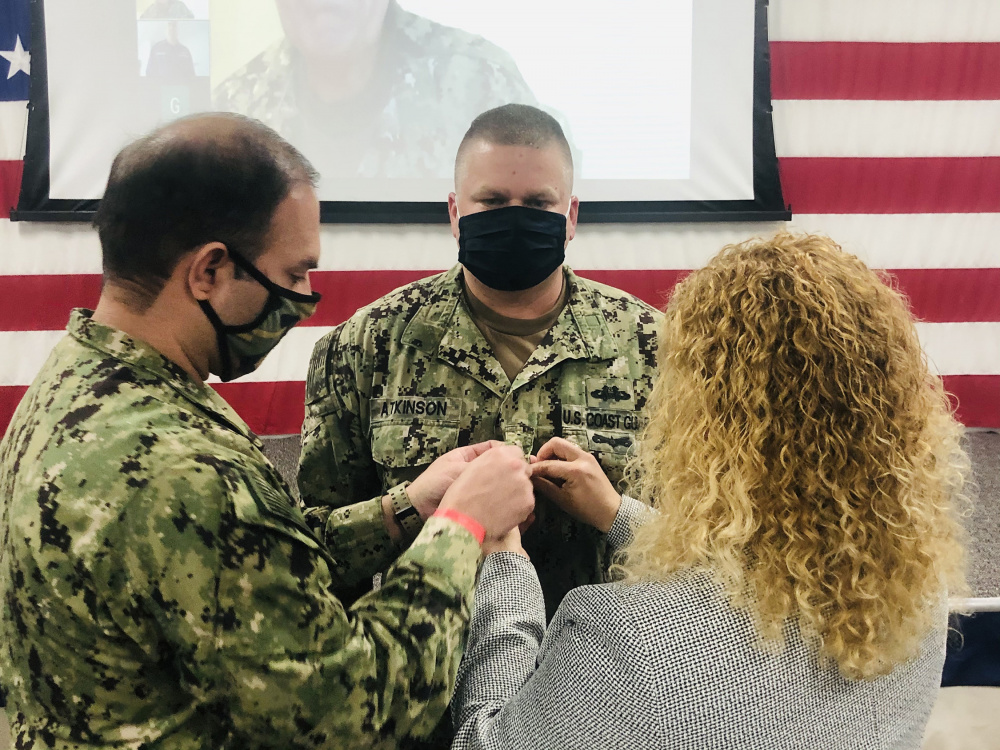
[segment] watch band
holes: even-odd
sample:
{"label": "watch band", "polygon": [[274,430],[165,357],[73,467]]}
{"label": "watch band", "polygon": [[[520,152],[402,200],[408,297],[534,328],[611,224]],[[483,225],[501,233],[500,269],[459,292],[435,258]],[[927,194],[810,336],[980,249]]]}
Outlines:
{"label": "watch band", "polygon": [[395,520],[402,529],[405,535],[411,539],[415,538],[423,526],[423,522],[419,514],[410,501],[406,489],[409,482],[404,482],[388,490],[387,494],[389,496]]}

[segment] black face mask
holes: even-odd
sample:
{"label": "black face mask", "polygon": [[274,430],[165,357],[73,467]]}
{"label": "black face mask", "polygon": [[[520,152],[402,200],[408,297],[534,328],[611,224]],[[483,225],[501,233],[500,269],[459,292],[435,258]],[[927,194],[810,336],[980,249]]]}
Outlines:
{"label": "black face mask", "polygon": [[510,206],[466,215],[459,219],[459,262],[483,284],[495,290],[508,291],[521,291],[540,284],[564,262],[567,218],[564,214],[521,206]]}
{"label": "black face mask", "polygon": [[251,372],[257,368],[268,354],[294,325],[312,315],[320,298],[319,293],[301,294],[277,285],[238,253],[230,251],[231,260],[252,278],[268,290],[269,295],[259,315],[252,321],[243,325],[225,325],[206,299],[198,302],[216,332],[221,361],[222,371],[217,373],[222,381],[226,382]]}

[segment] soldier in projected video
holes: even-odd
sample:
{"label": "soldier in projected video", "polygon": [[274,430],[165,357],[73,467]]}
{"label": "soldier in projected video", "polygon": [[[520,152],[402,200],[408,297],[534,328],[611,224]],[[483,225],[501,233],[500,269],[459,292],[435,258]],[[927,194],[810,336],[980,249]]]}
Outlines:
{"label": "soldier in projected video", "polygon": [[510,55],[481,37],[405,11],[393,0],[276,0],[285,38],[221,83],[213,93],[214,108],[249,115],[275,128],[308,155],[325,178],[388,177],[414,178],[451,177],[455,151],[469,121],[486,109],[509,102],[537,103]]}
{"label": "soldier in projected video", "polygon": [[168,81],[181,81],[190,79],[195,77],[195,69],[192,55],[188,47],[179,42],[177,22],[171,21],[166,23],[166,38],[156,43],[152,46],[146,69],[146,77],[156,78]]}

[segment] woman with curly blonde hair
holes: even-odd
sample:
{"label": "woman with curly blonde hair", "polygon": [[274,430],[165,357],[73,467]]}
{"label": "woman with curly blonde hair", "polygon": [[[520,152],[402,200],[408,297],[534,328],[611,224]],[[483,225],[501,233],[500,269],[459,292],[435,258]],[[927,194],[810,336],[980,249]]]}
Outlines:
{"label": "woman with curly blonde hair", "polygon": [[537,580],[515,533],[498,543],[483,565],[470,638],[453,705],[458,733],[454,747],[918,748],[941,679],[949,597],[965,593],[963,533],[955,511],[969,467],[941,380],[928,369],[906,302],[873,271],[825,237],[785,234],[728,247],[674,289],[661,331],[658,375],[635,465],[640,479],[632,490],[639,501],[617,495],[590,454],[558,437],[543,447],[533,468],[536,489],[573,515],[608,533],[608,544],[620,549],[621,582],[575,590],[563,602],[546,633]]}

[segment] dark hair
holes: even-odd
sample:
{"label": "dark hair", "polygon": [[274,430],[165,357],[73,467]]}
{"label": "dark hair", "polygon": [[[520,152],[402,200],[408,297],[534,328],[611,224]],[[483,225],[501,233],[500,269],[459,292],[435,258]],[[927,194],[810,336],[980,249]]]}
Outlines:
{"label": "dark hair", "polygon": [[106,190],[93,221],[101,241],[104,278],[123,285],[133,292],[135,304],[148,305],[157,296],[183,255],[204,243],[218,241],[252,261],[264,250],[274,212],[296,183],[315,185],[319,174],[301,154],[271,129],[253,119],[231,114],[197,115],[168,125],[126,146],[113,161]]}
{"label": "dark hair", "polygon": [[483,141],[490,144],[542,148],[552,145],[558,146],[562,152],[571,171],[573,167],[573,159],[570,146],[561,126],[555,118],[542,110],[530,105],[512,103],[500,106],[482,113],[474,119],[459,146],[456,158],[456,179],[467,145],[475,141]]}

